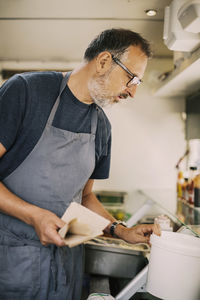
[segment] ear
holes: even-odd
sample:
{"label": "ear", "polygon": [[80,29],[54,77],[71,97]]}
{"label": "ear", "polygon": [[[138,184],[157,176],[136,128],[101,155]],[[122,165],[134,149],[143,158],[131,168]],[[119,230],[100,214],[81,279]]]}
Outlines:
{"label": "ear", "polygon": [[99,75],[103,75],[104,74],[110,69],[112,62],[112,57],[110,53],[111,52],[105,51],[103,52],[102,52],[97,56],[96,61],[96,70]]}

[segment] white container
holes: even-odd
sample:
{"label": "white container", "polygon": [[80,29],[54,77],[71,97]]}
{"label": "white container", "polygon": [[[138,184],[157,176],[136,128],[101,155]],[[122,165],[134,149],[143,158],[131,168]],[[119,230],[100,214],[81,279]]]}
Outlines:
{"label": "white container", "polygon": [[200,166],[200,139],[192,139],[190,140],[189,141],[189,166]]}
{"label": "white container", "polygon": [[150,239],[152,245],[151,249],[146,290],[153,295],[165,300],[200,300],[200,239],[196,237],[173,232],[163,231],[160,237],[153,234]]}

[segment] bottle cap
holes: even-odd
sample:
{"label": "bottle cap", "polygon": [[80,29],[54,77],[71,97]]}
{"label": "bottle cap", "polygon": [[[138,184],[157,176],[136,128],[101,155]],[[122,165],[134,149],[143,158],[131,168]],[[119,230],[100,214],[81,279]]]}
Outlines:
{"label": "bottle cap", "polygon": [[190,166],[190,170],[197,170],[197,167],[195,166]]}

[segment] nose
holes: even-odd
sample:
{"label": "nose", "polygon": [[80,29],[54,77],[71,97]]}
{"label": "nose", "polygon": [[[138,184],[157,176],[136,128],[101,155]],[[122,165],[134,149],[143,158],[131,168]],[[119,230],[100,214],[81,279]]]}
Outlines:
{"label": "nose", "polygon": [[137,86],[136,85],[132,85],[132,86],[126,88],[127,93],[128,93],[131,98],[134,98],[136,92]]}

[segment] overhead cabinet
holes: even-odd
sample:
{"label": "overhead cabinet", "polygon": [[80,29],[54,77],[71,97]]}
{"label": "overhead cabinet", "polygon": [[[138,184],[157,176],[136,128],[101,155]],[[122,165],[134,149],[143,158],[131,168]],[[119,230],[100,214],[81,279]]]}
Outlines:
{"label": "overhead cabinet", "polygon": [[191,94],[200,89],[200,48],[199,48],[191,54],[188,58],[183,60],[179,67],[176,68],[165,76],[165,78],[160,80],[155,87],[154,92],[155,96],[166,97],[174,97],[187,96]]}

